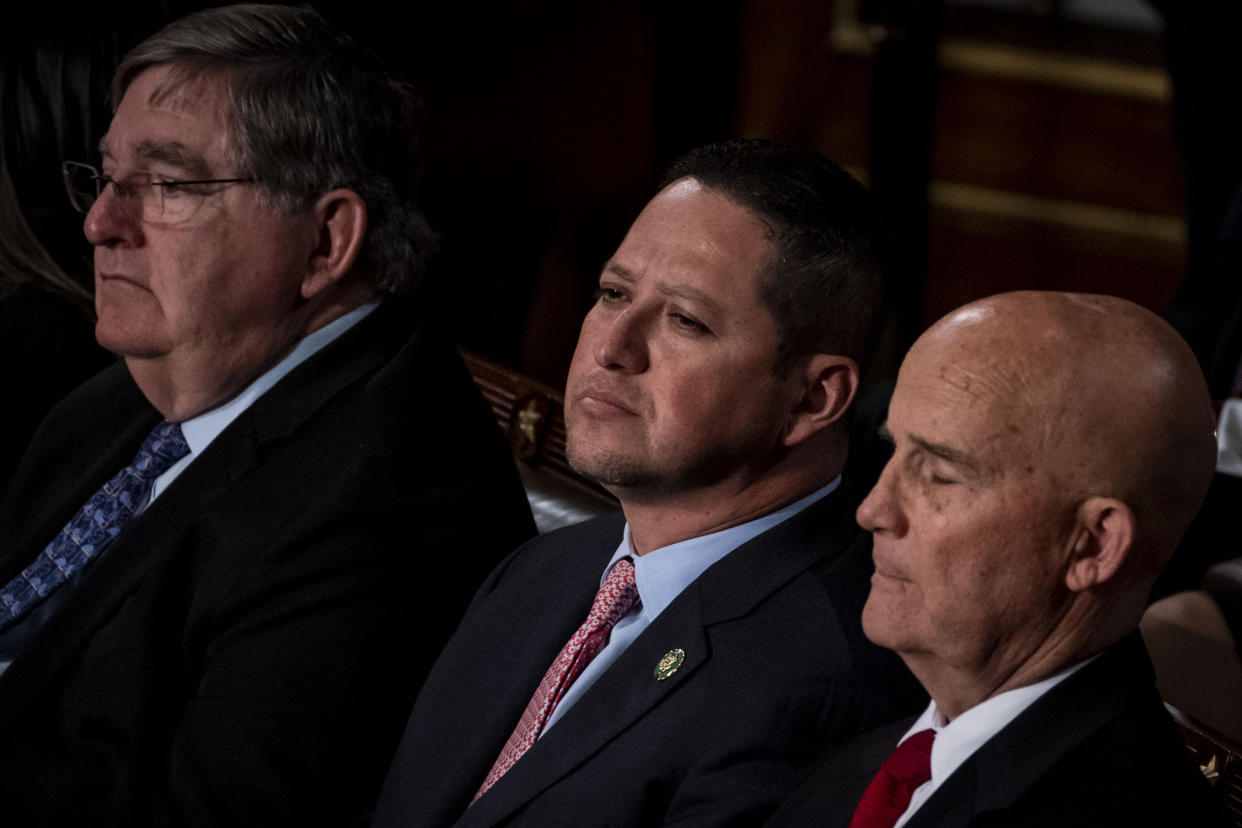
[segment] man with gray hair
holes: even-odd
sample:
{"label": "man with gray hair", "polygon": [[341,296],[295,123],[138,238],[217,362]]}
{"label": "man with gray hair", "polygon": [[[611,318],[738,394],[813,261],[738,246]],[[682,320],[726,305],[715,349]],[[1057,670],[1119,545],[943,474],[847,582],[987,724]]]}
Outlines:
{"label": "man with gray hair", "polygon": [[373,800],[413,696],[470,594],[495,561],[533,530],[517,477],[490,414],[452,348],[436,339],[411,299],[430,237],[417,209],[416,99],[368,53],[309,9],[234,5],[179,19],[131,51],[115,73],[113,121],[100,145],[102,165],[66,162],[66,182],[95,250],[97,339],[125,361],[94,378],[52,411],[23,460],[0,514],[0,811],[11,824],[338,825]]}

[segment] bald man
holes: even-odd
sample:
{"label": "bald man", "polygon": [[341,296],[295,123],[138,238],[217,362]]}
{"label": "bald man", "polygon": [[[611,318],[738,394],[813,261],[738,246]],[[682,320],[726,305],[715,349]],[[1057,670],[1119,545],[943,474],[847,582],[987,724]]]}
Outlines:
{"label": "bald man", "polygon": [[1128,826],[1217,824],[1205,780],[1191,761],[1154,688],[1151,666],[1136,628],[1152,585],[1204,496],[1214,465],[1213,413],[1205,383],[1188,346],[1162,320],[1132,303],[1106,296],[1026,292],[998,295],[963,307],[938,322],[915,343],[900,370],[887,421],[895,453],[856,516],[874,536],[875,572],[862,620],[866,637],[897,652],[932,697],[923,715],[865,735],[818,767],[769,824],[773,826]]}

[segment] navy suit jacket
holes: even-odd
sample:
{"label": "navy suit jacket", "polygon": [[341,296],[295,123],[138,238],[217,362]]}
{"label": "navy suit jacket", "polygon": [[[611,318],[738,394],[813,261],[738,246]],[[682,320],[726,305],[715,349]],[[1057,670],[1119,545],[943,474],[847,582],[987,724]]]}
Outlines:
{"label": "navy suit jacket", "polygon": [[[12,825],[208,825],[219,826],[340,825],[370,808],[420,682],[478,585],[503,554],[534,531],[517,475],[494,420],[455,353],[391,299],[291,372],[240,416],[92,563],[0,679],[0,821]],[[17,575],[98,487],[132,459],[138,445],[159,418],[120,364],[95,377],[53,410],[33,442],[0,509],[0,582]]]}
{"label": "navy suit jacket", "polygon": [[[1022,828],[1126,826],[1175,828],[1224,825],[1205,779],[1191,759],[1154,686],[1154,674],[1141,639],[1136,632],[1047,692],[967,759],[908,821],[905,828],[938,828],[944,826],[983,828]],[[769,822],[765,828],[830,828],[848,825],[859,799],[882,763],[913,723],[912,718],[867,734],[832,755],[816,768]]]}
{"label": "navy suit jacket", "polygon": [[[621,540],[623,516],[607,516],[534,539],[507,559],[484,584],[420,694],[374,815],[373,826],[613,826],[754,824],[775,806],[801,769],[828,746],[926,703],[920,689],[896,658],[866,641],[859,625],[872,568],[869,539],[853,522],[853,504],[840,490],[728,554],[686,588],[489,792],[467,808],[553,658],[588,614],[603,568]],[[668,679],[656,680],[655,667],[675,647],[685,651],[685,662]]]}

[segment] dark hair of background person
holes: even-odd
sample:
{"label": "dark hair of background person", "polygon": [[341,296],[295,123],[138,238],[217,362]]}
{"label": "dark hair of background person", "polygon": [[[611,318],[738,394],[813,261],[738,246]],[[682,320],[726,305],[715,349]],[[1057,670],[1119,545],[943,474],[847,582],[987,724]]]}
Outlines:
{"label": "dark hair of background person", "polygon": [[4,491],[30,439],[45,414],[59,399],[112,359],[94,342],[91,250],[82,233],[82,218],[68,203],[61,175],[62,161],[94,159],[97,145],[109,122],[108,91],[112,71],[124,50],[137,41],[158,18],[159,6],[132,2],[83,4],[54,0],[12,5],[0,10],[0,378],[7,400],[0,418],[0,494]]}
{"label": "dark hair of background person", "polygon": [[331,189],[348,188],[362,197],[368,208],[368,228],[359,262],[379,293],[406,293],[416,288],[434,239],[416,203],[421,164],[417,140],[422,106],[412,86],[393,75],[372,53],[307,7],[265,7],[261,15],[253,4],[207,9],[174,21],[128,53],[116,70],[112,90],[114,104],[119,102],[129,84],[144,70],[156,64],[174,64],[176,82],[185,83],[204,77],[222,77],[231,85],[229,126],[239,168],[229,174],[255,178],[274,208],[291,211],[303,208]]}
{"label": "dark hair of background person", "polygon": [[774,370],[784,375],[802,359],[816,352],[850,356],[864,371],[876,346],[883,294],[879,223],[870,195],[863,186],[834,163],[816,153],[759,140],[734,139],[693,149],[673,162],[662,178],[662,187],[687,176],[754,213],[771,226],[776,255],[764,274],[760,293],[777,323],[781,335]]}
{"label": "dark hair of background person", "polygon": [[92,305],[90,248],[81,231],[81,218],[68,205],[61,180],[61,160],[90,158],[109,120],[106,98],[111,68],[88,33],[70,26],[54,32],[49,20],[32,33],[29,28],[7,28],[2,35],[3,61],[0,70],[0,297],[7,297],[25,285],[51,291],[89,309]]}

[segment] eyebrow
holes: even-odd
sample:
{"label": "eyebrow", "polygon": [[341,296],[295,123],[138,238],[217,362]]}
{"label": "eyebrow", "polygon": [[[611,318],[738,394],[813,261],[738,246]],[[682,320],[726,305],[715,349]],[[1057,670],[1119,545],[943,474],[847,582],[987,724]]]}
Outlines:
{"label": "eyebrow", "polygon": [[975,474],[982,474],[982,466],[976,459],[966,452],[941,444],[932,442],[916,435],[909,435],[910,440],[929,454],[953,464]]}
{"label": "eyebrow", "polygon": [[601,273],[608,273],[616,276],[627,282],[634,282],[637,278],[636,274],[632,271],[619,264],[614,260],[610,259],[604,265]]}
{"label": "eyebrow", "polygon": [[198,153],[192,151],[180,142],[160,142],[149,140],[143,140],[137,146],[137,153],[139,157],[152,161],[164,163],[198,176],[205,176],[210,172],[205,159]]}
{"label": "eyebrow", "polygon": [[[139,157],[149,162],[164,163],[184,171],[193,176],[206,177],[210,171],[205,159],[198,153],[191,150],[183,143],[175,141],[157,141],[148,139],[138,143],[136,153]],[[108,137],[105,133],[98,146],[101,155],[111,157]]]}
{"label": "eyebrow", "polygon": [[[670,284],[666,282],[657,281],[654,286],[657,291],[666,296],[686,299],[700,304],[708,314],[718,314],[720,306],[716,299],[703,290],[684,284]],[[637,281],[638,277],[636,273],[613,260],[609,260],[603,268],[603,272],[615,275],[623,281],[632,283]]]}

